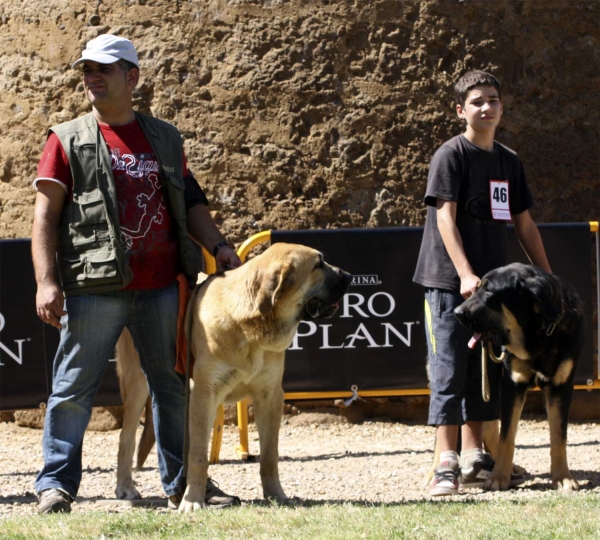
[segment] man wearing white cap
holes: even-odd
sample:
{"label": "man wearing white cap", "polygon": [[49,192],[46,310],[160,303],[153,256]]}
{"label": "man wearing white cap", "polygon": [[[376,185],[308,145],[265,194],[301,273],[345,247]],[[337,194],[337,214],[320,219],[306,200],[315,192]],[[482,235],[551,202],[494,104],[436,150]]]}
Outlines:
{"label": "man wearing white cap", "polygon": [[[47,405],[43,442],[44,466],[36,480],[40,513],[69,512],[79,489],[82,473],[82,444],[94,397],[117,340],[125,327],[129,329],[139,353],[152,396],[160,476],[171,506],[178,504],[185,489],[182,464],[185,413],[184,378],[175,371],[176,331],[179,298],[177,276],[184,274],[192,288],[198,272],[198,256],[191,237],[215,255],[219,273],[242,263],[219,231],[208,210],[206,198],[186,165],[182,139],[175,126],[133,110],[132,92],[139,80],[139,60],[131,41],[108,33],[91,40],[73,67],[82,66],[84,91],[92,106],[92,113],[51,128],[34,183],[37,190],[32,237],[32,252],[38,289],[36,300],[38,314],[43,321],[60,329],[60,342],[54,362],[52,392]],[[207,488],[206,506],[219,508],[239,504],[239,498],[228,496],[211,483]]]}

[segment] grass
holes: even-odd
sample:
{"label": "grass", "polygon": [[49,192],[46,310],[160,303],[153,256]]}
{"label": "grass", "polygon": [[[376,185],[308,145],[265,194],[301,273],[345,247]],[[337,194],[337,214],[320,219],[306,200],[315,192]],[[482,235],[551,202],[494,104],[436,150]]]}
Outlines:
{"label": "grass", "polygon": [[208,511],[185,515],[147,510],[134,509],[121,513],[109,513],[105,511],[77,512],[73,514],[0,519],[0,539],[5,540],[44,540],[125,539],[129,540],[174,539],[300,539],[350,540],[363,538],[388,540],[395,539],[519,540],[600,539],[600,495],[592,492],[574,494],[550,494],[528,499],[501,499],[483,502],[474,500],[413,502],[393,505],[355,504],[304,504],[293,508],[256,505],[222,511]]}

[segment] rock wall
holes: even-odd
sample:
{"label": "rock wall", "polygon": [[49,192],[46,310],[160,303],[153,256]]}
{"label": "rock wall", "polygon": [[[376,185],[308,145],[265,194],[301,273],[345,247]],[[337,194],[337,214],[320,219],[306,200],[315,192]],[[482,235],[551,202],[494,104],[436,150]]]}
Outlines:
{"label": "rock wall", "polygon": [[595,221],[600,215],[600,144],[598,132],[600,65],[598,60],[600,7],[599,0],[176,0],[3,0],[0,9],[0,238],[29,237],[34,196],[31,186],[48,127],[88,111],[78,72],[69,68],[88,40],[102,33],[117,33],[135,41],[141,60],[141,81],[136,94],[137,107],[176,124],[184,134],[190,165],[211,199],[213,215],[232,241],[238,243],[259,230],[340,227],[374,227],[424,224],[423,196],[429,159],[438,145],[463,129],[452,106],[452,82],[466,70],[479,67],[493,72],[504,84],[505,113],[497,138],[520,153],[538,203],[532,214],[538,222]]}

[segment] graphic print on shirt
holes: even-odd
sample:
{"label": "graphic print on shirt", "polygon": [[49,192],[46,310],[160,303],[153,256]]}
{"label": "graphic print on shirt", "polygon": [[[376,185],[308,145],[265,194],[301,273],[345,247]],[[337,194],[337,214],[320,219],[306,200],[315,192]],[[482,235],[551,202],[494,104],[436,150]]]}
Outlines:
{"label": "graphic print on shirt", "polygon": [[132,194],[139,193],[135,197],[129,196],[119,199],[121,220],[121,239],[127,251],[134,250],[134,241],[145,238],[154,223],[161,225],[165,217],[166,208],[158,172],[159,166],[153,155],[140,154],[140,155],[125,154],[121,156],[118,149],[111,149],[111,161],[115,177],[119,183],[119,191],[124,190],[128,191]]}

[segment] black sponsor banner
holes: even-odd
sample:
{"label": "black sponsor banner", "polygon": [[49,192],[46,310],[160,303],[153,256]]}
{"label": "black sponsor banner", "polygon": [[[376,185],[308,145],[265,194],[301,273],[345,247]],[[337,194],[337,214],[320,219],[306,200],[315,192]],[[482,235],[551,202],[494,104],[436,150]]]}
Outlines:
{"label": "black sponsor banner", "polygon": [[426,361],[427,351],[423,325],[424,296],[422,288],[412,283],[412,278],[422,236],[422,228],[397,228],[393,229],[354,229],[340,230],[272,232],[271,242],[299,243],[313,247],[323,253],[326,261],[353,274],[353,282],[343,299],[336,314],[330,319],[300,323],[296,338],[286,354],[286,366],[283,385],[285,392],[331,391],[346,391],[355,385],[361,390],[427,388]]}
{"label": "black sponsor banner", "polygon": [[30,248],[30,240],[2,240],[0,244],[0,409],[6,410],[36,407],[47,400],[51,373],[51,361],[47,362],[46,335],[45,324],[36,316],[35,301],[36,290]]}
{"label": "black sponsor banner", "polygon": [[[52,366],[59,339],[59,331],[43,322],[37,317],[35,300],[36,290],[31,254],[31,243],[29,239],[0,241],[0,410],[13,410],[35,408],[48,401],[52,383]],[[98,394],[94,402],[95,407],[121,404],[115,361],[111,361],[105,372]]]}
{"label": "black sponsor banner", "polygon": [[[585,341],[579,367],[576,373],[575,384],[584,385],[595,377],[600,377],[600,373],[595,375],[594,364],[593,319],[592,255],[592,249],[593,245],[589,223],[566,223],[564,224],[542,224],[538,225],[552,271],[577,290],[584,304],[584,316],[586,328]],[[511,225],[509,231],[507,256],[510,262],[528,262]],[[597,244],[596,251],[600,248]]]}
{"label": "black sponsor banner", "polygon": [[[273,231],[272,242],[288,242],[309,245],[323,252],[327,261],[353,274],[355,280],[332,319],[301,323],[296,337],[287,354],[284,386],[285,392],[347,391],[355,384],[359,390],[426,389],[426,347],[423,311],[423,288],[413,283],[412,279],[422,235],[422,227],[386,229],[356,229],[309,231]],[[31,259],[29,240],[0,240],[0,410],[36,408],[50,396],[53,361],[60,332],[38,320],[35,308],[36,287]],[[592,331],[592,299],[590,233],[588,224],[549,224],[539,226],[553,271],[577,288],[583,300],[587,327],[586,342],[575,384],[584,384],[594,377]],[[115,361],[110,361],[93,405],[100,407],[121,404]],[[509,234],[509,261],[526,261],[512,230]]]}
{"label": "black sponsor banner", "polygon": [[[353,274],[353,283],[333,318],[314,322],[301,322],[295,339],[287,353],[283,387],[286,392],[347,391],[354,385],[360,390],[415,389],[427,388],[426,363],[427,351],[424,324],[424,288],[412,282],[423,230],[421,227],[385,229],[358,229],[303,231],[272,231],[271,241],[304,244],[320,250],[327,261]],[[575,286],[584,300],[587,328],[592,329],[592,303],[590,233],[589,224],[548,224],[539,226],[553,271]],[[593,346],[589,329],[581,363],[576,376],[576,384],[584,384],[593,377]],[[526,261],[513,230],[509,227],[509,262]]]}

